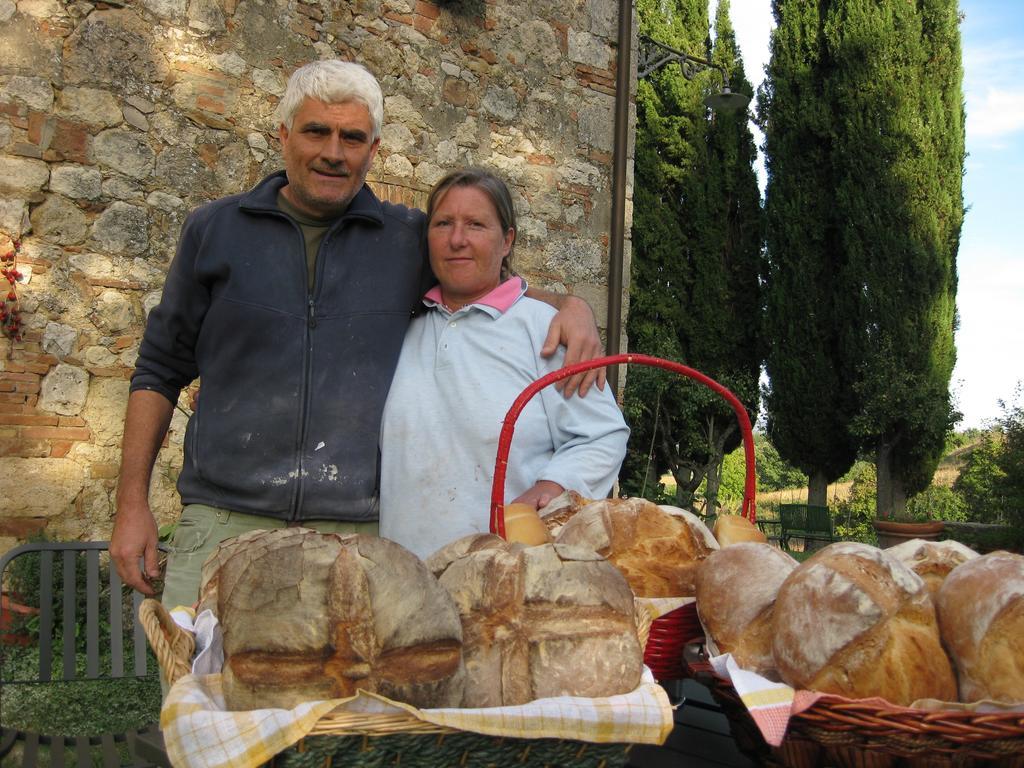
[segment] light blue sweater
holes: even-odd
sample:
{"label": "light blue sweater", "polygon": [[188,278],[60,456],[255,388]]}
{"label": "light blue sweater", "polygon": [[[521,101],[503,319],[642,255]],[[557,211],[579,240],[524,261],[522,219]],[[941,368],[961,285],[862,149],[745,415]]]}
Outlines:
{"label": "light blue sweater", "polygon": [[[564,348],[547,360],[539,355],[555,310],[544,303],[523,296],[504,311],[487,304],[488,297],[452,313],[437,304],[410,324],[384,412],[381,443],[380,535],[400,543],[423,559],[457,537],[489,530],[490,497],[499,433],[509,406],[530,383],[563,365]],[[548,480],[592,498],[604,497],[612,487],[624,456],[629,430],[610,391],[593,388],[586,397],[565,399],[551,384],[533,397],[516,421],[507,470],[505,501],[510,502],[539,480]]]}

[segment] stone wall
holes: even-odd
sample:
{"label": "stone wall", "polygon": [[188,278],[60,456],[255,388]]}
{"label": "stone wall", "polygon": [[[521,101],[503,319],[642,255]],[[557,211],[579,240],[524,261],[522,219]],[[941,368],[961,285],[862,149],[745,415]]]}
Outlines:
{"label": "stone wall", "polygon": [[[429,186],[454,165],[481,164],[497,169],[513,185],[520,225],[516,265],[534,284],[585,296],[603,324],[606,310],[617,11],[616,0],[539,0],[530,2],[386,0],[299,2],[292,0],[138,0],[132,1],[0,0],[0,255],[18,239],[16,286],[22,324],[21,341],[0,337],[0,552],[39,531],[54,539],[109,537],[123,416],[129,379],[147,313],[157,301],[180,226],[192,206],[245,189],[281,164],[272,114],[290,72],[310,59],[337,57],[361,61],[379,76],[386,98],[381,150],[370,178],[386,199],[421,205]],[[155,470],[151,500],[161,523],[173,519],[179,508],[175,489],[188,402],[185,392]]]}

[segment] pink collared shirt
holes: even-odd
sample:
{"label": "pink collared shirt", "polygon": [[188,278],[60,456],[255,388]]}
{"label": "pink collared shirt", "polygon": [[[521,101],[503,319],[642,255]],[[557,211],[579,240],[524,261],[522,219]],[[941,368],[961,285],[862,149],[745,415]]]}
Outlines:
{"label": "pink collared shirt", "polygon": [[[482,305],[490,307],[503,314],[525,293],[527,286],[525,279],[513,275],[484,296],[473,302],[469,305]],[[439,285],[430,289],[424,296],[424,302],[433,305],[444,307],[441,289]]]}

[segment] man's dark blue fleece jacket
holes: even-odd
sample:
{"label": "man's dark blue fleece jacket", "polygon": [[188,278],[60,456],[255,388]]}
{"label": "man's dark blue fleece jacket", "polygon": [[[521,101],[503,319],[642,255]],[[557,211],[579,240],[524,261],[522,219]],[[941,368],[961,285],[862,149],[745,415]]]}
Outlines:
{"label": "man's dark blue fleece jacket", "polygon": [[290,521],[317,520],[368,521],[377,518],[378,444],[381,415],[410,316],[430,281],[424,238],[424,216],[420,211],[380,201],[365,185],[324,236],[318,252],[314,293],[309,293],[303,237],[298,225],[277,209],[277,194],[287,181],[283,172],[268,177],[250,192],[214,201],[195,210],[186,220],[159,305],[150,313],[130,390],[154,390],[176,403],[181,389],[200,377],[198,404],[186,430],[183,468],[177,484],[183,503],[198,503]]}

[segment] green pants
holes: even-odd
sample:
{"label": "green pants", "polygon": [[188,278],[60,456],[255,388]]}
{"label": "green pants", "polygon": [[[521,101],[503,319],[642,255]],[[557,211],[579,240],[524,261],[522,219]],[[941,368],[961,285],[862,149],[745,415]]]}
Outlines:
{"label": "green pants", "polygon": [[[198,601],[202,565],[221,541],[253,530],[283,528],[288,524],[284,521],[196,504],[185,506],[169,547],[162,602],[169,611],[178,606],[191,606]],[[379,527],[377,521],[361,523],[333,521],[304,521],[301,525],[326,533],[361,533],[377,535]]]}

